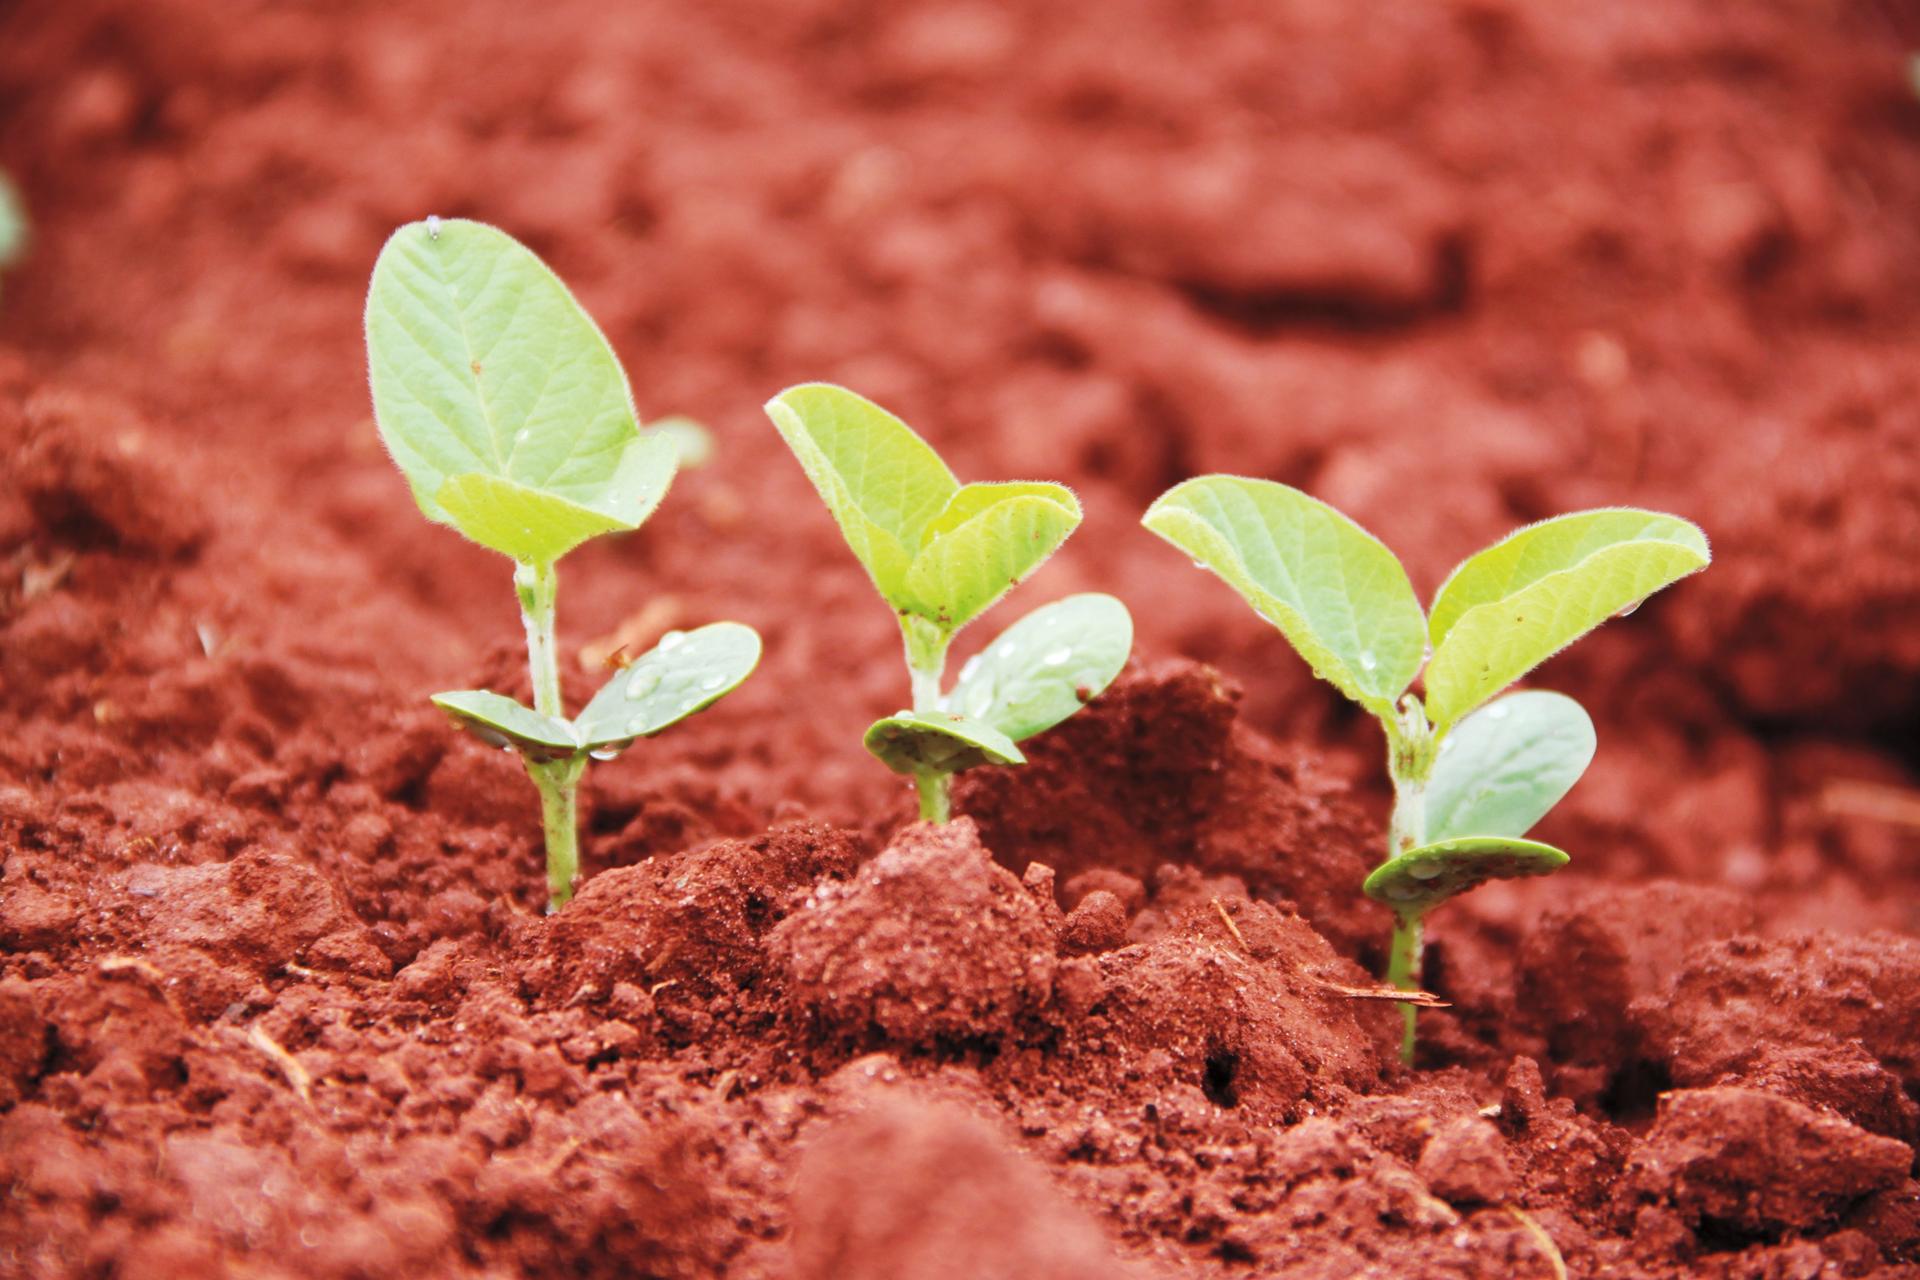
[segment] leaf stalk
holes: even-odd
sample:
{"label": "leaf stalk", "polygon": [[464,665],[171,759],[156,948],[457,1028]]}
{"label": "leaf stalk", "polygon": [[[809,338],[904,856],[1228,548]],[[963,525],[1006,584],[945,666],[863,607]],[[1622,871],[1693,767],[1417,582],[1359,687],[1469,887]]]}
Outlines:
{"label": "leaf stalk", "polygon": [[[933,632],[920,618],[910,616],[901,618],[910,672],[914,712],[938,712],[941,708],[941,683],[950,637]],[[941,825],[950,821],[952,773],[944,771],[931,771],[915,774],[921,821]]]}
{"label": "leaf stalk", "polygon": [[[587,760],[583,752],[572,756],[543,762],[524,755],[522,760],[541,797],[549,892],[549,913],[558,911],[571,899],[579,865],[577,788]],[[529,668],[537,712],[565,720],[558,665],[555,629],[558,572],[553,564],[520,563],[516,566],[515,585],[526,631]]]}
{"label": "leaf stalk", "polygon": [[[1396,720],[1383,719],[1389,741],[1389,771],[1396,794],[1388,831],[1386,857],[1388,862],[1426,843],[1426,791],[1438,754],[1438,741],[1419,698],[1409,693],[1401,700]],[[1420,990],[1423,941],[1422,913],[1401,913],[1391,942],[1388,981],[1399,990]],[[1418,1006],[1404,1002],[1399,1006],[1405,1023],[1401,1057],[1409,1066],[1413,1063]]]}

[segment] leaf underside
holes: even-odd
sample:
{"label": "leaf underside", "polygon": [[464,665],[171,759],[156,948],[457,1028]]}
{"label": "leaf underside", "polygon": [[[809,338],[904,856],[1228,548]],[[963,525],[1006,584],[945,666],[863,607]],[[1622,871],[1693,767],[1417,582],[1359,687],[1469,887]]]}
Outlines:
{"label": "leaf underside", "polygon": [[1293,488],[1269,481],[1213,474],[1184,482],[1159,497],[1142,520],[1147,527],[1219,575],[1280,630],[1320,676],[1379,716],[1392,718],[1395,701],[1418,673],[1425,649],[1426,622],[1403,567],[1386,547],[1341,512]]}
{"label": "leaf underside", "polygon": [[1546,844],[1514,838],[1473,836],[1436,842],[1414,849],[1378,867],[1363,884],[1365,894],[1397,910],[1404,918],[1417,918],[1448,899],[1492,879],[1515,879],[1548,874],[1569,862],[1567,854]]}
{"label": "leaf underside", "polygon": [[[656,505],[672,478],[676,452],[666,440],[642,442],[625,375],[605,338],[556,276],[526,248],[493,227],[458,219],[404,225],[389,239],[375,266],[365,315],[373,398],[381,435],[426,515],[524,563],[547,563],[597,531],[636,528]],[[555,499],[565,507],[540,504],[528,494]],[[536,516],[552,517],[548,524],[526,522]]]}
{"label": "leaf underside", "polygon": [[588,749],[623,746],[640,737],[651,736],[712,704],[746,679],[756,667],[762,652],[759,636],[748,626],[722,621],[686,633],[672,632],[604,686],[575,720],[575,730]]}
{"label": "leaf underside", "polygon": [[1591,719],[1576,701],[1561,694],[1535,690],[1508,694],[1464,718],[1442,739],[1425,796],[1427,831],[1430,842],[1469,836],[1523,836],[1578,782],[1594,755],[1596,739]]}
{"label": "leaf underside", "polygon": [[1086,593],[1068,597],[1033,611],[994,640],[966,664],[945,704],[953,711],[988,724],[1016,743],[1064,721],[1101,693],[1124,666],[1132,646],[1132,620],[1123,603],[1108,594]]}
{"label": "leaf underside", "polygon": [[847,541],[893,610],[923,620],[943,639],[990,606],[1055,551],[1082,518],[1072,492],[1059,485],[1027,482],[959,485],[937,454],[899,419],[849,390],[826,384],[805,384],[785,391],[766,404],[767,411],[833,515]]}
{"label": "leaf underside", "polygon": [[863,737],[866,748],[893,771],[904,775],[950,773],[986,764],[1024,764],[1026,759],[1012,740],[991,725],[965,716],[945,713],[904,711],[874,723]]}
{"label": "leaf underside", "polygon": [[431,700],[459,724],[490,745],[513,748],[531,759],[544,761],[575,755],[583,748],[566,722],[542,714],[508,697],[486,690],[466,690],[435,694]]}
{"label": "leaf underside", "polygon": [[1435,652],[1426,672],[1427,713],[1436,726],[1448,726],[1574,640],[1658,590],[1707,565],[1711,557],[1704,534],[1689,522],[1655,512],[1612,509],[1567,515],[1526,528],[1464,562],[1437,594],[1429,629]]}

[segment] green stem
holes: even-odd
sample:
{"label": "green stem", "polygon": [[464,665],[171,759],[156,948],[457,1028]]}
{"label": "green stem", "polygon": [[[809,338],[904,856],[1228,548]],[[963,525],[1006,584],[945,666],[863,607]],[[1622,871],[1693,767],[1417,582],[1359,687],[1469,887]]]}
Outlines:
{"label": "green stem", "polygon": [[[550,912],[559,910],[570,900],[578,870],[577,786],[585,765],[584,753],[565,758],[541,761],[525,756],[526,769],[541,795],[546,849]],[[555,641],[557,574],[552,564],[520,564],[515,572],[515,584],[526,631],[529,665],[536,710],[543,714],[565,720]]]}
{"label": "green stem", "polygon": [[[1398,990],[1419,991],[1421,982],[1423,939],[1423,922],[1420,916],[1402,917],[1393,934],[1388,974],[1388,982]],[[1404,1063],[1412,1066],[1415,1051],[1417,1006],[1409,1003],[1398,1004],[1405,1020],[1401,1056]]]}
{"label": "green stem", "polygon": [[[915,712],[937,712],[940,708],[940,686],[946,658],[945,638],[931,644],[925,635],[918,636],[920,642],[917,646],[914,632],[908,631],[906,639],[914,708]],[[921,820],[938,825],[947,823],[951,817],[951,798],[952,776],[951,772],[928,772],[915,775]]]}

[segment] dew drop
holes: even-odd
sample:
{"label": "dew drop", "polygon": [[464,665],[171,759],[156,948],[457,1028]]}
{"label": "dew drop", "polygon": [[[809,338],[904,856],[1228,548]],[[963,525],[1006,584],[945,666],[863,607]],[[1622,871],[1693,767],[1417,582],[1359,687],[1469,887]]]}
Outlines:
{"label": "dew drop", "polygon": [[1208,564],[1197,560],[1192,561],[1192,563],[1194,568],[1205,570],[1209,568]]}
{"label": "dew drop", "polygon": [[727,682],[724,674],[717,673],[707,677],[700,682],[700,688],[704,691],[711,691],[719,689]]}
{"label": "dew drop", "polygon": [[1045,655],[1042,660],[1044,665],[1051,666],[1058,666],[1067,662],[1072,656],[1072,648],[1064,648]]}
{"label": "dew drop", "polygon": [[662,681],[662,669],[657,666],[641,666],[633,669],[628,679],[626,698],[639,700],[653,693]]}
{"label": "dew drop", "polygon": [[1632,602],[1612,615],[1615,618],[1623,618],[1631,615],[1639,608],[1644,601],[1644,599]]}
{"label": "dew drop", "polygon": [[666,633],[661,639],[657,647],[658,651],[663,653],[671,651],[684,643],[687,637],[685,632],[674,630]]}
{"label": "dew drop", "polygon": [[1504,703],[1497,703],[1486,709],[1486,715],[1489,720],[1499,720],[1507,718],[1512,708]]}
{"label": "dew drop", "polygon": [[441,219],[436,215],[429,215],[425,220],[427,229],[431,238],[438,240],[441,228]]}
{"label": "dew drop", "polygon": [[644,716],[636,716],[627,724],[627,732],[636,735],[644,734],[649,726],[648,718]]}
{"label": "dew drop", "polygon": [[1370,672],[1376,669],[1379,661],[1371,650],[1363,650],[1358,657],[1363,668]]}
{"label": "dew drop", "polygon": [[1424,891],[1422,886],[1397,882],[1388,886],[1386,892],[1388,897],[1398,901],[1405,901],[1414,899],[1422,896]]}
{"label": "dew drop", "polygon": [[1009,642],[1000,646],[998,652],[1000,657],[1005,658],[1009,658],[1013,657],[1016,651],[1016,644]]}
{"label": "dew drop", "polygon": [[968,659],[961,668],[958,677],[959,682],[965,683],[979,670],[982,660],[980,655],[976,654]]}
{"label": "dew drop", "polygon": [[1424,881],[1433,879],[1439,876],[1444,871],[1444,865],[1437,861],[1424,861],[1408,866],[1408,874],[1417,879]]}
{"label": "dew drop", "polygon": [[515,434],[514,439],[516,443],[521,443],[526,441],[530,436],[530,428],[522,428]]}
{"label": "dew drop", "polygon": [[621,753],[617,747],[607,747],[590,751],[589,754],[592,759],[600,761],[608,761],[617,757]]}

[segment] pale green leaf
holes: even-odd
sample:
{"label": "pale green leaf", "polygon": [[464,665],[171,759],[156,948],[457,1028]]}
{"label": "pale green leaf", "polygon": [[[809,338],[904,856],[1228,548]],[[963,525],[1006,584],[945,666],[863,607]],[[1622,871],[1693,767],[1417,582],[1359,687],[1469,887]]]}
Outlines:
{"label": "pale green leaf", "polygon": [[1705,535],[1689,522],[1652,512],[1612,509],[1565,516],[1526,528],[1464,562],[1442,588],[1435,602],[1431,631],[1435,651],[1426,675],[1428,717],[1437,725],[1447,726],[1609,617],[1635,607],[1649,595],[1710,563]]}
{"label": "pale green leaf", "polygon": [[985,764],[1023,764],[1026,758],[1011,740],[990,724],[957,714],[904,711],[871,725],[864,738],[865,747],[897,774],[951,773]]}
{"label": "pale green leaf", "polygon": [[537,712],[510,698],[485,690],[468,690],[436,694],[430,699],[448,713],[451,718],[490,745],[514,748],[537,762],[575,755],[584,748],[566,722]]}
{"label": "pale green leaf", "polygon": [[525,563],[551,563],[567,551],[595,535],[626,527],[616,520],[553,495],[489,475],[475,473],[452,478],[440,489],[436,500],[455,526],[472,540]]}
{"label": "pale green leaf", "polygon": [[429,518],[462,527],[439,497],[451,479],[479,475],[554,497],[632,528],[646,515],[639,496],[654,489],[635,475],[652,472],[653,449],[636,455],[637,422],[625,376],[604,337],[562,284],[531,252],[497,229],[454,218],[404,226],[391,237],[377,261],[365,313],[374,404],[382,437]]}
{"label": "pale green leaf", "polygon": [[907,601],[897,602],[896,607],[911,608],[950,634],[980,614],[1052,554],[1082,519],[1079,504],[1070,491],[1056,485],[1023,484],[979,485],[959,489],[949,507],[925,528],[924,541],[906,576]]}
{"label": "pale green leaf", "polygon": [[1569,862],[1567,854],[1546,844],[1509,837],[1465,837],[1430,843],[1383,864],[1362,885],[1367,895],[1388,905],[1408,919],[1417,918],[1439,904],[1490,879],[1514,879],[1548,874]]}
{"label": "pale green leaf", "polygon": [[1289,486],[1262,480],[1212,474],[1187,481],[1159,497],[1142,520],[1147,527],[1223,578],[1282,632],[1319,675],[1379,716],[1392,718],[1395,702],[1419,671],[1425,648],[1424,618],[1403,567],[1382,543],[1335,509]]}
{"label": "pale green leaf", "polygon": [[882,594],[896,610],[914,605],[905,581],[927,525],[941,513],[960,486],[937,454],[900,420],[859,395],[830,383],[793,386],[764,406],[843,531],[844,536]]}
{"label": "pale green leaf", "polygon": [[944,704],[953,711],[994,726],[1011,741],[1020,742],[1068,718],[1104,690],[1125,664],[1132,645],[1132,620],[1124,604],[1110,595],[1087,593],[1065,598],[1034,611],[1008,629],[962,667],[958,682]]}
{"label": "pale green leaf", "polygon": [[1432,842],[1467,836],[1524,836],[1582,776],[1595,752],[1596,738],[1592,722],[1582,707],[1570,697],[1547,691],[1523,691],[1500,698],[1461,720],[1441,741],[1425,795],[1427,835]]}
{"label": "pale green leaf", "polygon": [[761,640],[751,628],[732,622],[719,622],[688,632],[669,632],[657,645],[608,682],[576,719],[574,727],[579,739],[592,749],[620,745],[655,734],[712,704],[748,678],[761,656]]}

